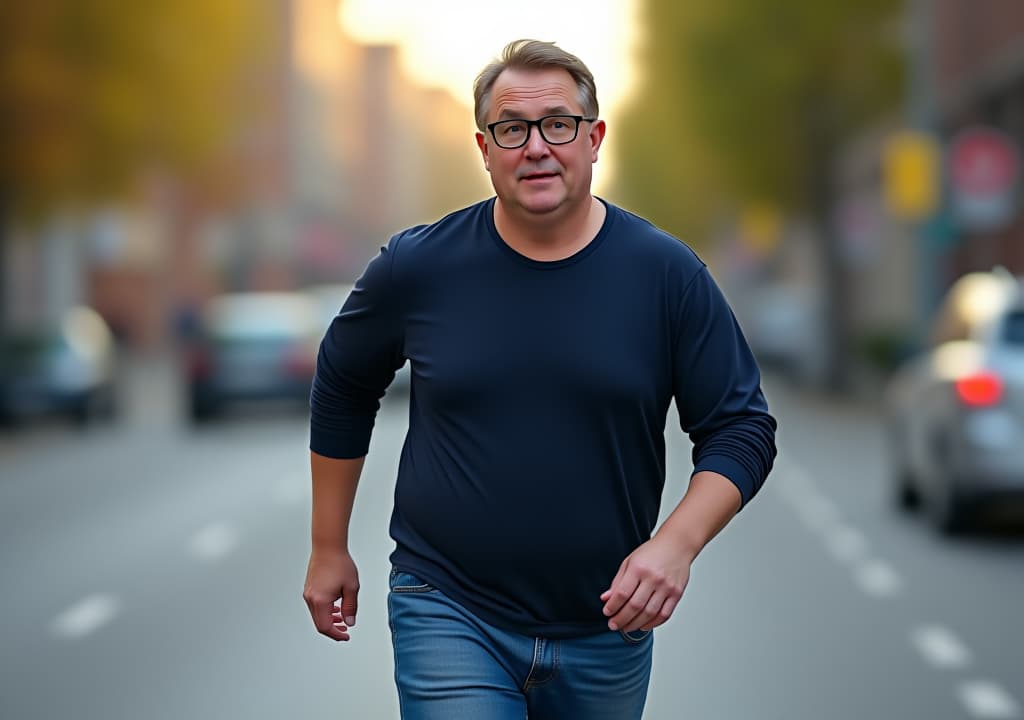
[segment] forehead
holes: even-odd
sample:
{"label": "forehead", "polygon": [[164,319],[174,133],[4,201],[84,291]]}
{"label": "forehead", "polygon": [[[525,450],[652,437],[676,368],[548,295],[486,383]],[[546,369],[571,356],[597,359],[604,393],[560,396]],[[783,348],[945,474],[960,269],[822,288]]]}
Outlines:
{"label": "forehead", "polygon": [[548,112],[567,111],[577,115],[580,111],[579,95],[577,87],[570,74],[565,70],[559,68],[535,71],[508,69],[502,72],[494,83],[491,93],[491,101],[488,116],[495,119],[502,115],[519,117],[539,115]]}

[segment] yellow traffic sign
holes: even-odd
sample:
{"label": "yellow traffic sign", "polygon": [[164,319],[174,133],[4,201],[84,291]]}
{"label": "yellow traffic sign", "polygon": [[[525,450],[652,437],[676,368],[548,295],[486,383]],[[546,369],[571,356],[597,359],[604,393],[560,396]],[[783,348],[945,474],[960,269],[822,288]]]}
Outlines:
{"label": "yellow traffic sign", "polygon": [[941,150],[938,142],[932,134],[912,131],[899,131],[890,136],[885,143],[882,162],[884,193],[887,208],[892,215],[905,220],[923,220],[932,215],[938,208],[941,194]]}

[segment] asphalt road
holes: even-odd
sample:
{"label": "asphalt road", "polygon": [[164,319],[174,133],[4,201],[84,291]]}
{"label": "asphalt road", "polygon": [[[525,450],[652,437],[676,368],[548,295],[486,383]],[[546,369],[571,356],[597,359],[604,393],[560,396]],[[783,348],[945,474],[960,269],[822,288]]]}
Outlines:
{"label": "asphalt road", "polygon": [[[199,431],[179,423],[174,387],[140,369],[145,395],[136,395],[123,421],[81,433],[52,422],[0,437],[0,570],[3,580],[0,626],[0,719],[74,718],[84,720],[229,718],[397,718],[385,608],[390,501],[406,414],[400,398],[386,403],[380,416],[357,502],[351,541],[362,574],[361,608],[352,643],[338,646],[315,634],[300,596],[308,548],[308,431],[302,413],[244,412]],[[769,400],[780,421],[780,458],[766,488],[698,559],[689,588],[672,622],[655,632],[655,665],[646,718],[814,720],[1024,718],[1024,533],[988,533],[952,540],[939,537],[922,520],[897,514],[887,503],[883,441],[874,410],[799,394],[784,384],[768,382]],[[667,511],[681,495],[689,469],[689,444],[670,415]]]}

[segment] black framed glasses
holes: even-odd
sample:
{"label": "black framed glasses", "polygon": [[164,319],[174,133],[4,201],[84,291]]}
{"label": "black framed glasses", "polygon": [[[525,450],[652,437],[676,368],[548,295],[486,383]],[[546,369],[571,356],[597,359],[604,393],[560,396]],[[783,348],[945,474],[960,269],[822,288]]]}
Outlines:
{"label": "black framed glasses", "polygon": [[584,121],[591,122],[595,121],[597,117],[587,117],[580,115],[548,115],[535,120],[517,119],[504,120],[491,123],[486,126],[498,146],[505,149],[514,149],[522,147],[528,142],[532,128],[536,126],[544,142],[552,145],[561,145],[573,142],[577,137],[580,123]]}

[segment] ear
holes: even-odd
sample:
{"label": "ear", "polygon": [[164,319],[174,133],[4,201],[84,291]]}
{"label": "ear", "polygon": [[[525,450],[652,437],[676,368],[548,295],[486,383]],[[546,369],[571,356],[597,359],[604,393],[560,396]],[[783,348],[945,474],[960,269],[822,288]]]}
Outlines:
{"label": "ear", "polygon": [[482,156],[485,168],[488,172],[490,171],[489,164],[489,149],[484,134],[478,131],[475,135],[477,144]]}
{"label": "ear", "polygon": [[590,124],[591,126],[588,136],[590,140],[592,148],[592,163],[596,163],[598,158],[598,152],[606,133],[606,125],[604,120],[598,120]]}

